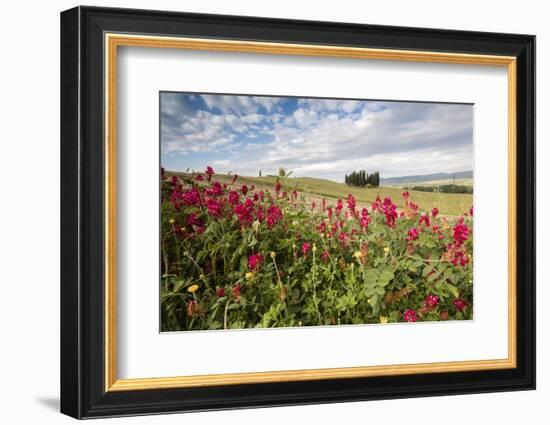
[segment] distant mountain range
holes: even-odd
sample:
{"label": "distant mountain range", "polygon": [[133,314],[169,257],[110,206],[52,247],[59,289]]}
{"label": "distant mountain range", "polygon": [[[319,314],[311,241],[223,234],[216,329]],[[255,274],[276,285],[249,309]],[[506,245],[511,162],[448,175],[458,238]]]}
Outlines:
{"label": "distant mountain range", "polygon": [[453,173],[437,173],[421,175],[416,175],[406,176],[387,178],[381,178],[381,185],[394,184],[399,184],[412,183],[432,181],[441,180],[446,180],[455,178],[458,179],[469,179],[473,178],[473,171],[472,170],[468,171],[464,171]]}

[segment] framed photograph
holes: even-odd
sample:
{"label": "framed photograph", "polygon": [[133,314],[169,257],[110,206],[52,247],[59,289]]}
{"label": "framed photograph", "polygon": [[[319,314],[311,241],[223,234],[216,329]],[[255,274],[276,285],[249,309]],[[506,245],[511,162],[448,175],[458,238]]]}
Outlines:
{"label": "framed photograph", "polygon": [[79,418],[535,389],[535,36],[119,9],[79,7],[61,13],[61,248],[61,412]]}

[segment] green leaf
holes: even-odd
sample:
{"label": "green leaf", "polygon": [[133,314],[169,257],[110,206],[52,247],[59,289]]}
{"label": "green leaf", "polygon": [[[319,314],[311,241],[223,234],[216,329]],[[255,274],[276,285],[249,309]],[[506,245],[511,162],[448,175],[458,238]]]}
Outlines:
{"label": "green leaf", "polygon": [[380,275],[379,279],[378,280],[378,284],[381,286],[385,286],[390,283],[390,282],[394,277],[394,272],[389,269],[385,269]]}
{"label": "green leaf", "polygon": [[373,287],[377,284],[379,277],[379,273],[377,269],[376,269],[370,268],[372,269],[366,269],[363,274],[364,282],[364,284],[368,287]]}
{"label": "green leaf", "polygon": [[173,292],[178,292],[184,285],[184,280],[179,280],[175,282]]}
{"label": "green leaf", "polygon": [[448,290],[452,293],[455,298],[457,298],[459,295],[458,289],[453,285],[449,284],[446,286]]}

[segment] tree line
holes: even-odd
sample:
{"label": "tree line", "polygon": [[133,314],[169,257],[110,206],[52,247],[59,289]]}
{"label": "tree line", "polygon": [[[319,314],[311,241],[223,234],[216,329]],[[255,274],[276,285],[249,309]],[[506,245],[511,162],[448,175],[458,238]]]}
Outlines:
{"label": "tree line", "polygon": [[375,187],[379,187],[380,183],[379,171],[369,174],[364,170],[354,171],[350,174],[345,176],[345,182],[347,185],[361,187],[367,186]]}

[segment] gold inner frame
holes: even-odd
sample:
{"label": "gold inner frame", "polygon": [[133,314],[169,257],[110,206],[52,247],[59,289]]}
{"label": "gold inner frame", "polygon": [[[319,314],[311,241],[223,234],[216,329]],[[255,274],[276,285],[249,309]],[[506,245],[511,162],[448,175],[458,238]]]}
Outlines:
{"label": "gold inner frame", "polygon": [[[227,40],[150,36],[107,33],[105,39],[105,195],[105,391],[120,391],[260,383],[416,374],[421,373],[438,373],[516,368],[516,144],[516,58],[512,56],[503,56],[346,47],[319,45],[293,44]],[[508,76],[508,357],[504,359],[371,366],[297,370],[167,377],[160,378],[118,379],[116,369],[117,356],[116,293],[116,233],[116,186],[117,70],[117,48],[120,46],[238,52],[269,54],[315,56],[418,62],[503,66],[507,68]]]}

